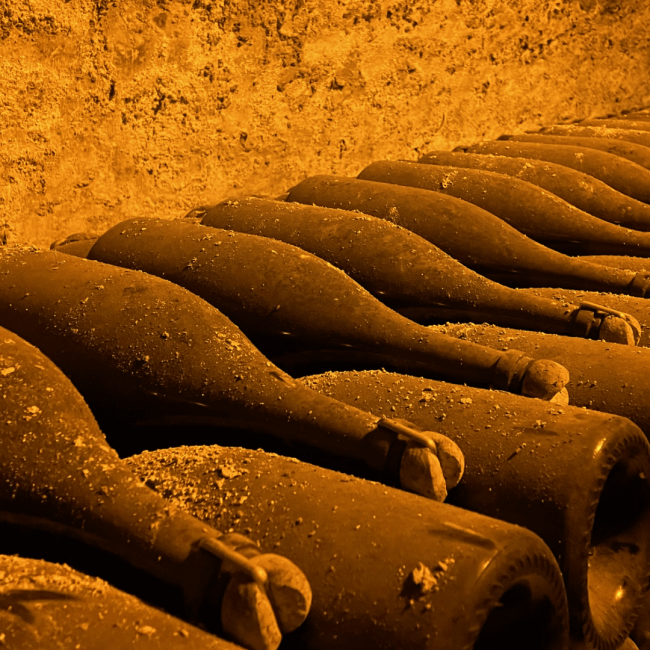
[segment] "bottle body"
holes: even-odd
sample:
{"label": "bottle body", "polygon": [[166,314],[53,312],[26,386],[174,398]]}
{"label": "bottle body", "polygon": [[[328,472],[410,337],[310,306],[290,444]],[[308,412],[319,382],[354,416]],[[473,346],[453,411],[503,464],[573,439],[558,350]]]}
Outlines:
{"label": "bottle body", "polygon": [[650,133],[646,130],[637,128],[633,129],[614,128],[606,126],[587,126],[580,124],[572,124],[570,125],[558,125],[542,129],[541,134],[556,135],[565,135],[575,137],[598,138],[628,142],[646,147],[650,146]]}
{"label": "bottle body", "polygon": [[631,630],[646,589],[646,578],[650,562],[650,483],[645,468],[650,462],[650,447],[643,432],[627,419],[568,406],[556,411],[541,402],[510,395],[384,372],[351,372],[320,375],[302,379],[309,386],[339,400],[359,404],[378,413],[390,413],[395,417],[406,417],[423,427],[435,424],[464,447],[467,471],[463,480],[449,500],[454,505],[521,525],[539,534],[551,548],[559,562],[565,581],[574,638],[586,638],[589,647],[618,647]]}
{"label": "bottle body", "polygon": [[[229,448],[204,447],[168,450],[136,456],[128,461],[143,480],[149,480],[183,502],[185,508],[207,522],[216,521],[239,532],[255,525],[262,531],[263,543],[302,563],[314,591],[314,603],[308,624],[286,639],[289,648],[345,650],[358,647],[360,638],[368,647],[470,650],[482,635],[486,647],[515,649],[519,647],[566,648],[559,615],[564,594],[560,584],[548,588],[559,576],[550,567],[556,562],[539,538],[522,528],[300,462],[255,451]],[[230,467],[232,476],[219,488],[205,471],[214,467]],[[515,616],[515,624],[502,626],[497,610]],[[222,498],[226,503],[242,501],[232,516],[220,504]],[[519,592],[526,605],[519,613],[510,598]],[[193,493],[188,499],[184,486],[193,485]]]}
{"label": "bottle body", "polygon": [[12,612],[11,607],[0,609],[0,627],[6,647],[16,650],[41,647],[46,638],[50,647],[81,647],[91,650],[138,648],[145,638],[152,649],[181,650],[190,646],[198,650],[243,650],[241,647],[206,632],[159,610],[97,578],[87,576],[63,565],[13,556],[0,556],[0,592],[23,616]]}
{"label": "bottle body", "polygon": [[[597,292],[561,289],[535,288],[533,289],[518,289],[522,292],[557,301],[561,304],[570,303],[576,301],[586,301],[601,304],[607,304],[608,308],[630,314],[639,325],[641,334],[637,344],[644,348],[650,346],[650,316],[646,299],[622,295],[616,295]],[[643,268],[644,264],[638,264],[639,268]],[[626,260],[635,258],[622,258]]]}
{"label": "bottle body", "polygon": [[584,120],[577,124],[577,126],[587,126],[634,130],[650,131],[650,127],[647,123],[650,119],[650,114],[646,112],[637,112],[614,118],[595,119]]}
{"label": "bottle body", "polygon": [[445,326],[432,326],[438,331],[499,349],[512,345],[529,353],[551,358],[567,366],[571,375],[570,385],[572,405],[624,416],[636,423],[647,435],[650,430],[650,420],[647,407],[650,401],[648,369],[650,362],[650,349],[643,347],[633,349],[615,344],[603,343],[485,325],[449,324]]}

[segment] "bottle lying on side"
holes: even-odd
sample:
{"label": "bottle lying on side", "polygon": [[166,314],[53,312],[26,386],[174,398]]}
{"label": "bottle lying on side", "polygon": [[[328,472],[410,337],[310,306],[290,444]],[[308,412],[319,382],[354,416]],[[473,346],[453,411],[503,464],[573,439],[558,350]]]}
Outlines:
{"label": "bottle lying on side", "polygon": [[631,348],[620,345],[498,327],[489,325],[448,324],[444,326],[430,326],[436,331],[501,350],[514,346],[534,356],[553,359],[567,367],[572,375],[569,385],[572,405],[624,416],[632,420],[650,437],[650,348]]}
{"label": "bottle lying on side", "polygon": [[67,254],[85,258],[97,239],[97,236],[89,232],[85,232],[75,233],[58,239],[51,244],[50,250],[64,252]]}
{"label": "bottle lying on side", "polygon": [[407,162],[379,161],[367,166],[357,177],[362,180],[382,182],[434,191],[469,202],[493,214],[532,239],[550,248],[569,255],[600,254],[630,254],[650,256],[650,233],[634,231],[608,223],[578,209],[554,195],[549,193],[530,183],[499,173],[481,170],[429,165]]}
{"label": "bottle lying on side", "polygon": [[594,138],[623,141],[646,147],[650,147],[650,129],[646,130],[626,128],[613,128],[605,126],[585,126],[581,124],[569,124],[565,125],[559,125],[543,128],[539,134],[558,136],[568,136],[584,138]]}
{"label": "bottle lying on side", "polygon": [[154,650],[184,650],[190,647],[196,650],[242,650],[242,648],[165,613],[97,578],[87,576],[66,566],[37,560],[5,555],[0,557],[0,628],[4,647],[14,650],[30,650],[44,646],[45,639],[49,648],[82,648],[86,650],[95,650],[139,648],[145,646]]}
{"label": "bottle lying on side", "polygon": [[[518,291],[535,298],[555,301],[560,305],[568,305],[586,300],[586,304],[604,304],[615,313],[619,311],[628,315],[640,324],[641,334],[638,342],[638,346],[650,347],[650,305],[646,299],[628,296],[597,292],[551,288],[518,289]],[[645,259],[646,266],[650,267],[649,260]],[[639,268],[643,268],[643,265],[639,264]],[[628,258],[632,260],[641,258]]]}
{"label": "bottle lying on side", "polygon": [[598,256],[585,256],[586,260],[592,263],[599,264],[613,268],[633,270],[641,270],[645,271],[650,269],[650,259],[641,257],[627,256],[603,255]]}
{"label": "bottle lying on side", "polygon": [[[540,133],[506,136],[499,139],[507,141],[535,143],[552,145],[578,147],[598,151],[625,159],[645,169],[650,172],[650,151],[647,145],[630,141],[630,137],[611,139],[602,134],[594,134],[590,136],[573,134],[569,132],[551,133],[547,130]],[[646,139],[650,140],[650,132],[645,137],[638,137],[642,140]],[[631,134],[636,132],[630,131]]]}
{"label": "bottle lying on side", "polygon": [[610,223],[640,231],[650,231],[650,205],[643,203],[615,190],[600,180],[586,174],[555,163],[531,159],[510,157],[502,155],[437,151],[425,155],[417,162],[425,164],[457,167],[465,169],[481,169],[515,177],[551,192],[578,209]]}
{"label": "bottle lying on side", "polygon": [[544,144],[537,142],[519,142],[499,140],[476,144],[468,147],[460,147],[456,149],[479,154],[491,154],[521,158],[528,158],[556,163],[590,175],[602,181],[618,191],[644,203],[650,203],[650,171],[630,161],[614,155],[584,147]]}
{"label": "bottle lying on side", "polygon": [[0,520],[16,526],[47,531],[87,543],[117,556],[181,591],[187,614],[228,635],[252,650],[275,650],[285,633],[296,629],[306,618],[311,602],[311,590],[303,573],[283,556],[262,553],[249,538],[224,535],[160,497],[136,479],[129,468],[107,444],[90,411],[65,375],[43,354],[14,333],[0,327],[0,389],[2,409],[0,448]]}
{"label": "bottle lying on side", "polygon": [[[316,448],[345,459],[349,458],[365,464],[386,480],[442,501],[464,472],[462,454],[455,444],[433,432],[424,433],[336,402],[305,388],[267,360],[229,319],[200,298],[174,284],[152,276],[49,251],[5,247],[0,249],[0,323],[42,349],[70,378],[95,412],[108,421],[113,414],[131,413],[133,419],[143,418],[141,404],[157,394],[161,399],[153,404],[157,415],[163,418],[167,404],[181,415],[193,414],[213,425],[252,430]],[[506,355],[486,349],[487,357],[505,361],[492,370],[496,381],[521,380],[521,376],[507,375],[529,368],[522,354]],[[543,360],[532,368],[533,381],[549,367]],[[551,367],[566,375],[566,371],[553,363]]]}
{"label": "bottle lying on side", "polygon": [[553,301],[529,298],[525,294],[493,282],[473,272],[419,236],[385,220],[347,211],[257,198],[247,198],[234,201],[226,201],[206,210],[201,223],[206,226],[272,238],[298,247],[315,255],[339,268],[385,304],[411,319],[422,324],[469,320],[561,334],[596,338],[631,345],[640,337],[640,327],[629,317],[621,318],[598,311],[589,306],[561,305]]}
{"label": "bottle lying on side", "polygon": [[577,124],[580,126],[588,126],[624,129],[650,131],[650,113],[646,112],[636,112],[614,118],[592,119],[582,121]]}
{"label": "bottle lying on side", "polygon": [[[363,648],[398,648],[402,650],[469,650],[473,648],[516,650],[523,648],[567,650],[565,595],[557,565],[549,548],[533,533],[520,527],[284,457],[235,448],[187,447],[145,453],[127,460],[137,475],[144,481],[181,503],[185,509],[208,523],[215,522],[241,533],[252,527],[261,535],[265,546],[275,548],[304,568],[315,595],[308,622],[284,640],[281,648],[313,650],[357,650]],[[220,483],[214,480],[214,467],[227,467],[226,479]]]}
{"label": "bottle lying on side", "polygon": [[477,346],[458,345],[458,341],[430,335],[430,331],[386,307],[340,270],[303,250],[276,240],[164,219],[147,219],[122,222],[101,236],[90,251],[89,258],[163,277],[182,286],[200,296],[232,319],[264,354],[286,369],[292,364],[319,358],[340,358],[382,366],[389,365],[411,372],[436,375],[452,381],[505,388],[528,395],[548,399],[563,399],[564,369],[556,365],[546,366],[542,360],[536,367],[529,366],[527,359],[514,352],[507,358]]}
{"label": "bottle lying on side", "polygon": [[314,176],[303,181],[289,191],[286,201],[311,205],[357,211],[393,222],[417,234],[438,247],[464,265],[484,276],[508,286],[550,286],[622,293],[644,297],[649,286],[650,276],[590,264],[549,249],[533,241],[494,215],[465,201],[427,190],[336,176]]}
{"label": "bottle lying on side", "polygon": [[406,417],[425,429],[435,422],[441,431],[464,446],[467,464],[466,476],[449,500],[451,504],[528,528],[542,537],[557,558],[564,578],[575,647],[617,648],[630,632],[646,590],[646,579],[650,563],[650,447],[643,432],[628,419],[573,407],[554,409],[536,400],[384,372],[336,372],[302,379],[305,385],[335,399],[395,417]]}

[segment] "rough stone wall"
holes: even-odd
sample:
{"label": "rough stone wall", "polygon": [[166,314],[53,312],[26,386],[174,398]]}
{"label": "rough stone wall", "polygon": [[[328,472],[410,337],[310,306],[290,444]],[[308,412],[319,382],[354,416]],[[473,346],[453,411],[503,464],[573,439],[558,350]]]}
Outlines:
{"label": "rough stone wall", "polygon": [[557,122],[613,113],[650,104],[650,3],[645,0],[262,0],[0,0],[0,241],[24,241],[44,245],[61,236],[82,230],[99,232],[122,219],[138,216],[180,217],[192,207],[250,193],[275,197],[308,175],[319,173],[355,174],[370,161],[385,158],[416,159],[420,154]]}

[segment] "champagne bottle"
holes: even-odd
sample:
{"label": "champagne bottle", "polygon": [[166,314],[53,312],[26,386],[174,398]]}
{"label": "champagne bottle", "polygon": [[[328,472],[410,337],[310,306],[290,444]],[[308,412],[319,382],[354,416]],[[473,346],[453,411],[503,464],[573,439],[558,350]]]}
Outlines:
{"label": "champagne bottle", "polygon": [[650,129],[646,130],[626,128],[613,128],[606,126],[585,126],[581,124],[572,124],[568,125],[559,125],[543,128],[539,134],[557,136],[567,136],[585,138],[596,138],[610,140],[617,140],[640,145],[646,148],[650,146]]}
{"label": "champagne bottle", "polygon": [[[550,288],[532,288],[530,289],[519,289],[518,291],[536,298],[544,298],[548,300],[556,301],[561,305],[576,303],[587,304],[607,304],[607,309],[611,309],[613,313],[621,312],[625,313],[639,323],[641,333],[637,344],[644,347],[650,347],[650,306],[646,299],[596,292]],[[622,258],[622,260],[629,259],[633,260],[636,258]],[[638,268],[642,268],[641,263]]]}
{"label": "champagne bottle", "polygon": [[484,142],[459,149],[470,153],[491,154],[521,158],[528,158],[556,163],[590,175],[602,181],[618,191],[644,203],[650,203],[650,171],[630,161],[601,151],[576,146],[542,144],[538,142],[499,141]]}
{"label": "champagne bottle", "polygon": [[37,560],[5,555],[0,557],[0,629],[4,647],[14,650],[27,650],[31,648],[82,648],[86,650],[123,650],[145,646],[157,650],[183,650],[189,647],[198,650],[242,650],[242,648],[171,616],[112,586],[102,580],[85,575],[66,566]]}
{"label": "champagne bottle", "polygon": [[79,232],[59,239],[52,243],[49,249],[56,251],[64,252],[67,254],[74,255],[85,258],[97,239],[93,234],[86,232]]}
{"label": "champagne bottle", "polygon": [[650,120],[650,113],[644,112],[637,112],[615,118],[595,119],[584,120],[578,123],[579,126],[592,126],[597,127],[601,126],[609,128],[650,131],[650,125],[647,124]]}
{"label": "champagne bottle", "polygon": [[438,247],[464,265],[484,276],[508,286],[554,286],[629,294],[644,297],[650,276],[593,265],[551,250],[531,240],[494,215],[467,202],[432,191],[335,176],[316,176],[305,180],[290,190],[286,201],[357,211],[393,222],[417,234]]}
{"label": "champagne bottle", "polygon": [[620,345],[498,327],[489,325],[450,324],[443,326],[430,326],[436,331],[501,350],[514,346],[534,356],[553,359],[566,366],[571,374],[570,388],[572,405],[627,417],[640,427],[646,434],[650,436],[650,414],[647,407],[650,402],[650,349],[640,347],[635,349]]}
{"label": "champagne bottle", "polygon": [[581,210],[605,221],[636,230],[650,231],[650,205],[643,203],[615,190],[594,177],[558,164],[532,159],[507,157],[503,155],[436,151],[426,155],[418,161],[419,163],[475,169],[482,169],[512,176],[536,185],[552,193]]}
{"label": "champagne bottle", "polygon": [[[89,254],[90,258],[164,277],[199,295],[234,321],[265,354],[275,357],[281,367],[287,338],[293,358],[312,358],[323,350],[338,349],[347,358],[403,368],[408,371],[432,373],[454,381],[492,385],[498,382],[512,390],[532,396],[563,399],[564,370],[557,365],[529,367],[526,359],[507,358],[477,346],[461,345],[444,337],[431,337],[429,330],[387,308],[341,271],[319,258],[293,246],[258,236],[214,229],[190,223],[160,219],[126,221],[112,228],[99,238]],[[497,379],[505,362],[508,368],[503,378]]]}
{"label": "champagne bottle", "polygon": [[576,305],[563,306],[553,301],[531,299],[520,292],[497,284],[471,271],[422,238],[387,221],[346,211],[256,198],[247,198],[234,201],[225,201],[207,210],[201,223],[207,226],[267,237],[296,246],[325,260],[342,270],[374,296],[398,312],[419,323],[471,320],[554,333],[603,339],[633,345],[641,331],[633,319],[623,319]]}
{"label": "champagne bottle", "polygon": [[277,649],[283,634],[300,626],[309,611],[311,596],[309,585],[301,571],[284,557],[261,553],[250,539],[227,537],[175,507],[137,481],[128,467],[108,445],[89,410],[69,380],[46,356],[10,331],[0,327],[0,394],[2,398],[2,435],[0,439],[0,520],[19,526],[53,532],[104,549],[181,591],[188,614],[219,628],[252,650]]}
{"label": "champagne bottle", "polygon": [[[228,318],[192,293],[160,278],[50,251],[6,246],[0,250],[0,323],[39,347],[67,374],[102,421],[126,411],[133,420],[149,418],[142,406],[157,396],[152,407],[162,417],[169,401],[172,414],[196,416],[213,425],[252,430],[300,443],[365,464],[385,480],[442,500],[462,475],[462,453],[453,443],[431,431],[425,435],[331,400],[304,388],[266,359]],[[499,363],[492,370],[496,384],[520,383],[528,365],[523,355],[486,352]],[[540,363],[529,371],[535,383]],[[121,434],[117,429],[115,447]]]}
{"label": "champagne bottle", "polygon": [[584,258],[588,261],[596,264],[600,264],[608,267],[615,268],[633,270],[647,270],[650,266],[650,262],[649,258],[629,256],[601,255],[599,256],[585,256]]}
{"label": "champagne bottle", "polygon": [[569,255],[598,254],[623,254],[650,255],[650,234],[626,229],[603,221],[574,207],[556,196],[524,181],[502,174],[484,170],[466,169],[444,166],[421,165],[417,163],[382,161],[370,164],[358,175],[358,179],[389,183],[439,192],[471,203],[495,215],[522,233],[545,246]]}
{"label": "champagne bottle", "polygon": [[[522,648],[564,650],[567,646],[564,591],[556,562],[547,546],[531,531],[481,515],[283,457],[252,450],[212,447],[184,448],[145,453],[128,460],[139,478],[178,501],[195,516],[241,533],[252,527],[262,535],[263,545],[281,552],[304,568],[315,595],[308,622],[284,640],[282,648],[314,650],[354,650],[360,647],[414,650],[454,650],[476,648],[515,650]],[[213,479],[215,467],[227,467],[227,477],[221,485]]]}
{"label": "champagne bottle", "polygon": [[650,446],[643,432],[628,419],[569,406],[558,410],[536,400],[378,371],[331,373],[302,379],[306,385],[330,397],[397,418],[404,417],[427,429],[435,422],[441,431],[463,446],[468,467],[463,480],[449,500],[454,505],[526,527],[542,537],[557,558],[565,581],[574,641],[582,640],[588,648],[618,647],[631,630],[646,588],[650,557]]}
{"label": "champagne bottle", "polygon": [[[544,131],[540,133],[509,136],[503,136],[501,140],[517,142],[523,142],[576,147],[599,151],[625,159],[645,169],[650,171],[650,153],[648,146],[630,141],[630,138],[623,138],[609,139],[601,133],[589,136],[574,134],[569,132],[551,133]],[[646,134],[647,139],[650,140],[650,134]],[[641,135],[640,140],[644,139]]]}

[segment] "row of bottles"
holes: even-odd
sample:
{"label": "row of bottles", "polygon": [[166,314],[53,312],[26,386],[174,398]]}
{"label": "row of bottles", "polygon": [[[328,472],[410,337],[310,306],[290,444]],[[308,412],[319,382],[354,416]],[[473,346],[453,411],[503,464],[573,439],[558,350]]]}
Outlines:
{"label": "row of bottles", "polygon": [[[473,648],[566,648],[569,625],[566,597],[556,559],[540,538],[526,529],[462,509],[290,459],[242,449],[184,448],[146,454],[125,464],[108,445],[87,408],[67,378],[42,353],[4,328],[1,335],[3,427],[0,490],[1,551],[21,529],[39,531],[41,545],[51,546],[50,535],[79,541],[118,556],[180,592],[189,626],[105,585],[61,566],[0,556],[2,599],[3,641],[19,649],[41,634],[51,642],[84,636],[84,647],[97,647],[109,640],[133,648],[142,636],[154,647],[234,648],[190,625],[196,621],[252,650],[276,649],[284,633],[283,647],[316,648],[353,648],[361,635],[376,647]],[[623,455],[635,449],[633,429],[620,437],[629,442]],[[638,448],[638,462],[650,464],[650,449]],[[246,536],[253,533],[267,552],[263,552]],[[623,637],[628,619],[615,634]]]}
{"label": "row of bottles", "polygon": [[[131,459],[131,467],[143,480],[216,529],[248,534],[280,553],[305,572],[294,624],[275,632],[237,617],[256,599],[240,583],[271,597],[245,570],[261,553],[235,535],[229,550],[213,543],[235,561],[236,594],[221,607],[224,631],[248,648],[270,647],[305,615],[309,580],[315,603],[305,624],[285,638],[284,647],[346,647],[358,642],[359,630],[379,648],[567,647],[566,588],[571,646],[614,649],[624,643],[637,615],[648,572],[650,454],[645,436],[627,419],[565,406],[570,385],[572,403],[627,416],[645,429],[643,386],[645,350],[632,347],[643,338],[644,309],[614,309],[604,300],[584,300],[578,290],[614,291],[642,305],[649,274],[569,258],[536,243],[477,204],[392,179],[405,174],[428,175],[435,165],[376,163],[355,179],[315,177],[290,190],[287,203],[252,200],[224,203],[203,212],[203,225],[148,219],[121,223],[89,246],[59,248],[91,259],[19,248],[0,250],[0,323],[40,347],[69,375],[102,421],[110,423],[119,409],[126,420],[197,421],[242,429],[242,441],[250,428],[318,449],[325,465],[341,457],[363,464],[387,482],[442,500],[446,497],[461,509],[260,452],[216,448],[168,450]],[[541,397],[554,403],[385,373],[338,374],[298,381],[292,377],[319,363],[379,367]],[[478,315],[505,333],[508,351],[484,334],[477,346],[465,332],[424,328],[423,324]],[[516,286],[576,289],[576,301],[503,287],[462,266]],[[119,518],[97,538],[140,534],[137,522]],[[160,578],[175,574],[150,563],[156,550],[124,555]],[[538,321],[556,344],[541,349],[537,334],[503,330],[505,326],[536,329]],[[208,468],[222,462],[229,469],[216,484]],[[643,217],[638,195],[628,202],[630,218]],[[74,491],[64,482],[55,489],[69,501]],[[558,215],[555,242],[563,221],[575,227],[575,219]],[[583,252],[613,252],[586,242]],[[597,229],[596,219],[585,220],[582,233]],[[123,502],[142,504],[126,490]],[[26,521],[14,512],[12,522],[25,527]],[[91,498],[80,487],[81,508]],[[624,362],[621,371],[610,366],[612,358]],[[264,611],[282,619],[272,603]],[[597,342],[550,334],[602,339]],[[539,538],[511,524],[529,527]]]}

